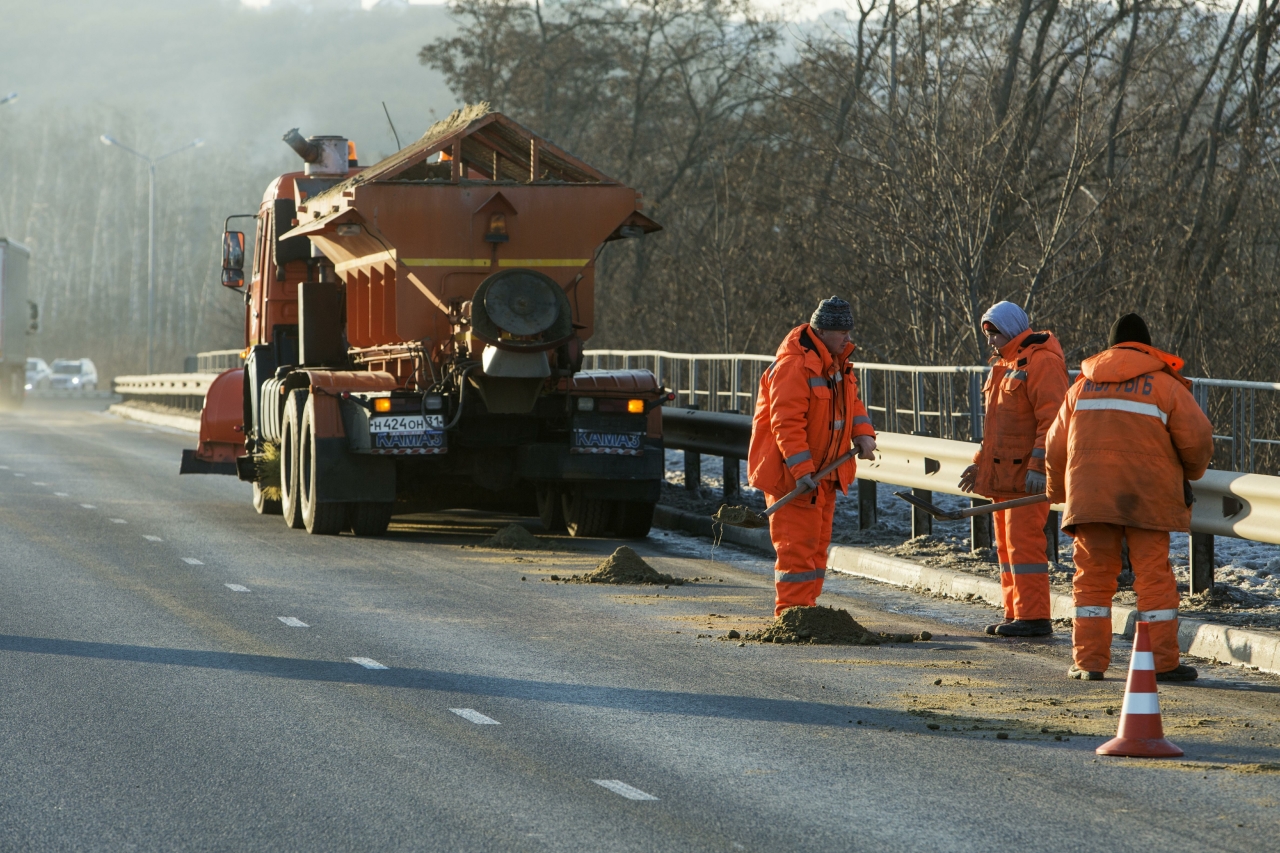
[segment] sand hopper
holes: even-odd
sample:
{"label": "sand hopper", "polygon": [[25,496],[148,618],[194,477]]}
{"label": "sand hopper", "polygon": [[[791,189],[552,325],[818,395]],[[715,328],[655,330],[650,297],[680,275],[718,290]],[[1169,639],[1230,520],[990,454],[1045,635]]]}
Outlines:
{"label": "sand hopper", "polygon": [[926,512],[936,519],[945,521],[962,519],[996,512],[1017,507],[1032,505],[1049,501],[1047,495],[1042,494],[986,504],[955,511],[945,510],[909,492],[899,490],[895,495],[913,506]]}
{"label": "sand hopper", "polygon": [[[799,486],[766,509],[762,514],[744,506],[721,506],[713,517],[714,521],[731,526],[753,529],[767,527],[772,514],[795,498],[809,491],[805,486]],[[857,454],[855,450],[850,450],[814,475],[814,480],[819,481]]]}

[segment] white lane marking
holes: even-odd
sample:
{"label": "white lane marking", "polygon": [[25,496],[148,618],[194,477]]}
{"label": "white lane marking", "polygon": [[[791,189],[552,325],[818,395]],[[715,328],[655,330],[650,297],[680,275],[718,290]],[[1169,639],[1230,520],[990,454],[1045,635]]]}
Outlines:
{"label": "white lane marking", "polygon": [[653,801],[658,800],[658,798],[645,792],[631,786],[619,780],[599,779],[592,779],[594,783],[603,787],[619,795],[632,800],[645,801]]}
{"label": "white lane marking", "polygon": [[182,560],[186,563],[194,566],[203,565],[202,561],[195,558],[187,557],[183,557]]}
{"label": "white lane marking", "polygon": [[355,663],[366,669],[375,670],[387,670],[389,668],[373,659],[365,657],[351,657],[350,660]]}
{"label": "white lane marking", "polygon": [[14,474],[15,477],[26,477],[26,473],[16,472]]}
{"label": "white lane marking", "polygon": [[224,586],[234,592],[241,593],[248,593],[250,592],[249,588],[239,584],[227,583]]}
{"label": "white lane marking", "polygon": [[9,466],[4,465],[0,465],[0,470],[9,470]]}
{"label": "white lane marking", "polygon": [[284,624],[289,627],[308,628],[311,626],[294,617],[290,616],[278,616],[277,618]]}
{"label": "white lane marking", "polygon": [[162,542],[163,540],[159,537],[151,535],[145,535],[144,533],[143,538],[152,542]]}
{"label": "white lane marking", "polygon": [[69,497],[69,493],[63,492],[54,492],[55,497],[56,496],[63,497]]}
{"label": "white lane marking", "polygon": [[45,482],[35,482],[33,481],[32,485],[39,486],[48,486],[49,484]]}
{"label": "white lane marking", "polygon": [[499,722],[473,709],[467,708],[449,708],[451,712],[475,724],[490,725],[499,725]]}
{"label": "white lane marking", "polygon": [[125,519],[117,518],[110,518],[109,521],[116,524],[127,524],[127,521]]}
{"label": "white lane marking", "polygon": [[81,507],[87,509],[96,509],[96,505],[86,504],[82,504],[84,503],[80,504]]}

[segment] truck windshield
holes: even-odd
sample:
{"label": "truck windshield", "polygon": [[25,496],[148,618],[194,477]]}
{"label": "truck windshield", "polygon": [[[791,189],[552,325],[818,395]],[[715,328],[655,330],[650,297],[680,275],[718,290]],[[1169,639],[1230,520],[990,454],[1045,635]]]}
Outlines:
{"label": "truck windshield", "polygon": [[81,373],[81,365],[78,363],[63,363],[61,364],[55,364],[52,369],[52,373],[72,375],[77,375]]}

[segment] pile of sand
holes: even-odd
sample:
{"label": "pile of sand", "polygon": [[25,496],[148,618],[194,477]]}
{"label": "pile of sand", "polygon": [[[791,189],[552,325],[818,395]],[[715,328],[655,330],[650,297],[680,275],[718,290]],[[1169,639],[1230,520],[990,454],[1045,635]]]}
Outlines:
{"label": "pile of sand", "polygon": [[630,547],[621,546],[591,572],[581,576],[575,575],[567,582],[580,583],[683,585],[686,580],[658,572],[648,564]]}
{"label": "pile of sand", "polygon": [[913,634],[900,634],[872,633],[859,623],[845,610],[822,606],[789,608],[761,631],[745,634],[744,640],[769,643],[843,644],[856,645],[878,645],[882,642],[912,642],[917,636]]}
{"label": "pile of sand", "polygon": [[746,506],[734,506],[722,505],[712,517],[713,521],[723,524],[746,528],[760,528],[768,525],[767,519],[762,519],[760,514]]}
{"label": "pile of sand", "polygon": [[544,544],[524,527],[518,524],[510,524],[480,544],[483,547],[508,550],[543,550]]}

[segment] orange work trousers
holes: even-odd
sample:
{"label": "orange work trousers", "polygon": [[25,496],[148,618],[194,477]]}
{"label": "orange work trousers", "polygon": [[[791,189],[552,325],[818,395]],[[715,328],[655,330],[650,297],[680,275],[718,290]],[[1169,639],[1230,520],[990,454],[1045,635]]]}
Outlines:
{"label": "orange work trousers", "polygon": [[1001,587],[1006,619],[1043,620],[1051,618],[1051,605],[1048,562],[1046,553],[1047,541],[1044,529],[1050,510],[1048,502],[999,511],[994,514],[994,529],[1001,572]]}
{"label": "orange work trousers", "polygon": [[1122,540],[1127,540],[1140,620],[1148,622],[1156,672],[1167,672],[1179,666],[1178,627],[1179,594],[1169,558],[1169,533],[1106,523],[1083,523],[1074,526],[1076,571],[1073,580],[1074,615],[1073,622],[1073,659],[1079,669],[1104,673],[1109,666],[1112,635],[1111,606],[1122,568],[1121,551]]}
{"label": "orange work trousers", "polygon": [[[820,481],[816,490],[799,496],[770,516],[770,537],[777,554],[774,579],[776,591],[775,616],[792,606],[814,606],[822,590],[827,564],[827,550],[830,544],[837,483],[833,478]],[[766,503],[771,505],[780,499],[766,494]]]}

